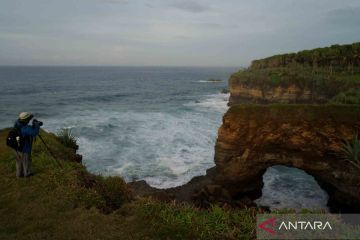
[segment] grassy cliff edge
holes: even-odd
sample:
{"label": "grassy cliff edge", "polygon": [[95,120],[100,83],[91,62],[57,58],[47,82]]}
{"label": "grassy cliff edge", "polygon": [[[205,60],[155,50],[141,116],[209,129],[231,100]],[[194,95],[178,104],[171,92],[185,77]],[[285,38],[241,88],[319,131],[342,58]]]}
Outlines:
{"label": "grassy cliff edge", "polygon": [[33,153],[33,170],[35,175],[27,179],[15,177],[15,153],[4,144],[9,129],[0,130],[0,239],[211,239],[254,239],[255,216],[257,209],[230,210],[216,206],[206,210],[201,210],[188,204],[168,203],[163,203],[147,198],[133,199],[130,189],[120,177],[101,177],[88,173],[83,165],[69,160],[75,151],[62,145],[54,134],[41,131],[41,135],[51,148],[57,158],[61,159],[61,168],[52,158],[38,139],[35,143]]}

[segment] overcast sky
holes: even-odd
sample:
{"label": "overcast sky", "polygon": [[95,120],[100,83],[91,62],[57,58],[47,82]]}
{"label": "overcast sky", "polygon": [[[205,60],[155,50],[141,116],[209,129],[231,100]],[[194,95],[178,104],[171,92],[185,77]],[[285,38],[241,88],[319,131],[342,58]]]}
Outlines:
{"label": "overcast sky", "polygon": [[350,43],[360,41],[360,0],[183,0],[36,0],[1,0],[0,7],[0,65],[87,65],[184,66],[248,66],[251,60],[277,54],[330,45],[337,43]]}

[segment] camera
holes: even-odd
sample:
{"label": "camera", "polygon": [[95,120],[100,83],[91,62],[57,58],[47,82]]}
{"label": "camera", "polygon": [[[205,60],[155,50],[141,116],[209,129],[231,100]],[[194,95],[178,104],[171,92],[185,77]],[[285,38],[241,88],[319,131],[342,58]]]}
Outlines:
{"label": "camera", "polygon": [[42,126],[43,124],[43,122],[36,120],[38,119],[33,119],[33,125],[39,124],[37,125]]}

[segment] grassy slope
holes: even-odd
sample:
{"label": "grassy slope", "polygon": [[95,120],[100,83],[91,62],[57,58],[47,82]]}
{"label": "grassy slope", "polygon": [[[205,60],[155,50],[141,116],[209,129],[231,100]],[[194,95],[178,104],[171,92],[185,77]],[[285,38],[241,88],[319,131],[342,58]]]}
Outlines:
{"label": "grassy slope", "polygon": [[[63,168],[59,167],[46,151],[39,140],[35,143],[33,157],[33,168],[35,175],[27,179],[15,179],[15,167],[14,152],[4,145],[7,130],[1,130],[0,136],[0,239],[254,239],[254,218],[256,210],[252,209],[238,210],[225,210],[215,206],[209,210],[200,210],[190,206],[171,203],[161,203],[148,199],[129,200],[129,191],[120,177],[104,178],[89,174],[81,164],[62,161]],[[57,156],[66,159],[71,155],[72,150],[61,145],[54,135],[43,132],[41,134]]]}

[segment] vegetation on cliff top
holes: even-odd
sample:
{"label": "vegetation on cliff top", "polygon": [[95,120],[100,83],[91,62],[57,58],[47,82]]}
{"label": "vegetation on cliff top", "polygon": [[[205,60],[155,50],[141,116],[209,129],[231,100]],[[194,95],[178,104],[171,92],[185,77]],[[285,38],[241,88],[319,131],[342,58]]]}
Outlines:
{"label": "vegetation on cliff top", "polygon": [[[241,70],[231,76],[230,81],[230,85],[244,85],[250,88],[259,88],[263,90],[279,87],[287,88],[291,86],[295,86],[301,89],[311,91],[314,98],[319,98],[330,99],[343,92],[360,88],[360,43],[355,43],[350,45],[336,45],[329,47],[303,51],[298,53],[279,55],[260,60],[253,61],[250,68]],[[344,98],[340,96],[333,101],[350,104],[354,102],[352,97],[351,101],[339,101]],[[357,103],[358,97],[355,101]]]}
{"label": "vegetation on cliff top", "polygon": [[40,141],[36,141],[33,150],[33,168],[35,175],[27,179],[15,177],[15,153],[5,145],[5,140],[8,130],[1,130],[0,136],[0,239],[162,239],[253,239],[255,235],[255,219],[256,209],[248,209],[228,210],[215,206],[207,210],[201,210],[187,204],[163,203],[149,199],[132,199],[131,190],[120,177],[102,177],[91,174],[80,164],[69,160],[74,154],[74,149],[64,146],[55,135],[41,131],[41,135],[51,148],[56,157],[61,159],[62,169],[51,157]]}
{"label": "vegetation on cliff top", "polygon": [[329,47],[319,48],[311,50],[307,50],[301,51],[297,53],[293,53],[277,55],[263,59],[259,60],[255,60],[252,62],[251,69],[275,68],[280,67],[287,67],[291,65],[296,65],[307,66],[311,67],[315,70],[319,67],[325,67],[332,71],[336,71],[342,72],[346,71],[352,73],[359,72],[360,58],[360,42],[351,44],[343,45],[333,45]]}

